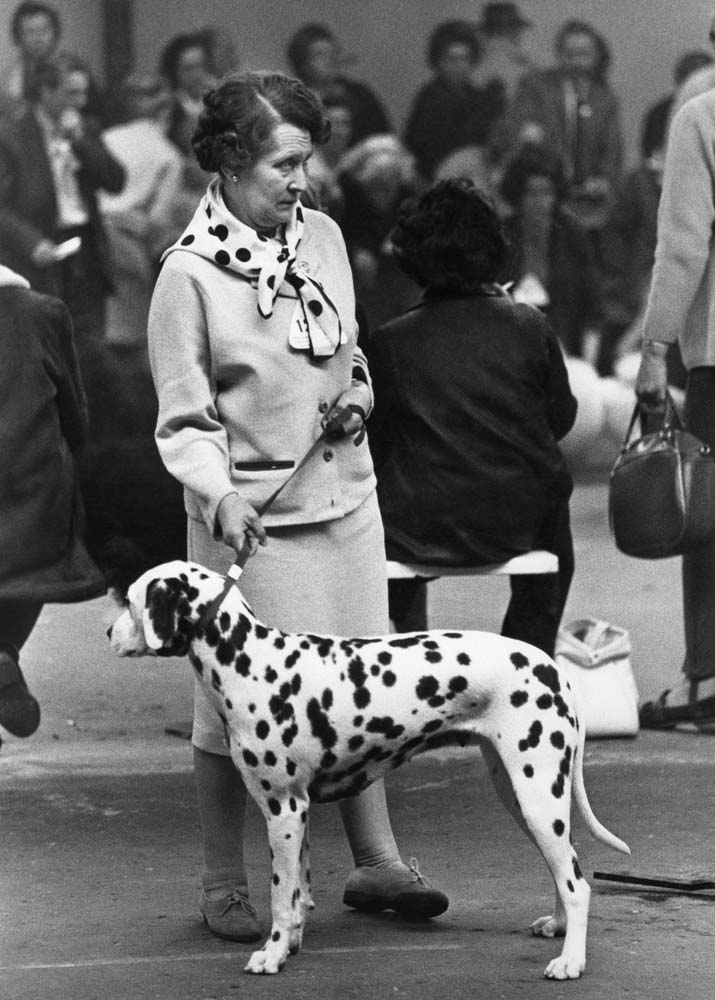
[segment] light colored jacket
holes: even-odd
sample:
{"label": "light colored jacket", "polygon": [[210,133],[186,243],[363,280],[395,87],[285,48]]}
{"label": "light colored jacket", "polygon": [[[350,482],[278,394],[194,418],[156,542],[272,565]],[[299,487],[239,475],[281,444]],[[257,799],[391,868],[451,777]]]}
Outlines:
{"label": "light colored jacket", "polygon": [[[293,288],[283,283],[271,318],[262,320],[257,311],[255,288],[244,278],[190,252],[176,250],[166,259],[155,288],[149,317],[148,338],[151,366],[160,405],[155,439],[166,467],[185,487],[185,507],[189,516],[203,521],[217,535],[216,512],[222,497],[235,491],[257,508],[285,481],[320,434],[323,415],[349,385],[357,367],[370,385],[364,356],[356,346],[357,329],[353,283],[343,239],[338,226],[324,214],[304,209],[306,230],[298,250],[298,263],[320,282],[336,307],[349,341],[331,358],[314,362],[307,351],[292,349],[287,341],[296,298]],[[285,488],[263,520],[267,527],[318,522],[341,517],[358,507],[375,488],[375,477],[366,438],[329,441]]]}
{"label": "light colored jacket", "polygon": [[679,340],[684,363],[687,368],[715,365],[715,247],[713,233],[715,222],[715,91],[709,91],[689,101],[675,117],[669,139],[658,216],[658,235],[654,267],[643,332],[644,338],[670,343]]}

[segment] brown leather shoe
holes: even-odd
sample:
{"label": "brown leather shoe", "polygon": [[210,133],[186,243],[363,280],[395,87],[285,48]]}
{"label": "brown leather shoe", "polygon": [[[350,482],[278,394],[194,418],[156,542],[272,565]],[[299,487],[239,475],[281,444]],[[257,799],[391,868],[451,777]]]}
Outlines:
{"label": "brown leather shoe", "polygon": [[344,905],[362,911],[394,910],[407,919],[425,920],[439,915],[447,910],[449,903],[448,897],[440,891],[433,888],[428,879],[419,872],[416,859],[412,859],[409,867],[393,868],[364,866],[356,868],[350,875],[346,883],[343,899]]}
{"label": "brown leather shoe", "polygon": [[258,923],[256,911],[249,902],[247,896],[236,890],[230,891],[218,899],[210,899],[202,889],[199,900],[199,905],[204,921],[215,935],[225,939],[242,942],[253,942],[262,937],[262,932]]}
{"label": "brown leather shoe", "polygon": [[40,722],[40,707],[37,701],[29,691],[17,661],[3,650],[0,654],[0,725],[13,735],[19,737],[28,737],[36,731]]}

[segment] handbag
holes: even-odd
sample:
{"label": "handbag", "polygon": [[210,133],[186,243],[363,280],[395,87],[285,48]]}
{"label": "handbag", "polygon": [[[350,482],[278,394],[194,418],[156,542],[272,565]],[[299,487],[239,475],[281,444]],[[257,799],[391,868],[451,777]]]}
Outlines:
{"label": "handbag", "polygon": [[669,393],[663,424],[656,432],[646,434],[631,443],[630,439],[641,407],[636,404],[621,450],[610,473],[609,490],[609,523],[612,536],[618,549],[625,554],[639,558],[654,559],[680,555],[708,542],[715,532],[715,462],[709,446],[684,429]]}
{"label": "handbag", "polygon": [[586,738],[621,737],[635,737],[639,731],[638,693],[631,663],[631,645],[628,630],[596,618],[585,618],[572,621],[558,630],[555,654],[556,663],[569,680],[575,692],[580,722],[584,725]]}

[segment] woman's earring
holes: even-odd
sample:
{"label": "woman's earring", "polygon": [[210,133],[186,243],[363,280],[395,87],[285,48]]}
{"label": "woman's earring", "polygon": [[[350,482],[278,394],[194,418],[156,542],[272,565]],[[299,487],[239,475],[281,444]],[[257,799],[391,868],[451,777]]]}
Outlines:
{"label": "woman's earring", "polygon": [[238,181],[238,177],[236,174],[232,174],[231,176],[231,180],[235,183]]}

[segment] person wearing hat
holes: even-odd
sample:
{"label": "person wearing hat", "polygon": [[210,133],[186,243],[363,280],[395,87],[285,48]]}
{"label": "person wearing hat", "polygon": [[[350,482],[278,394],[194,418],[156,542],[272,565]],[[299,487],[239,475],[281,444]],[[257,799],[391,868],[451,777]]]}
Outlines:
{"label": "person wearing hat", "polygon": [[507,2],[491,2],[484,5],[482,19],[478,26],[479,35],[483,45],[483,55],[474,75],[474,83],[482,89],[498,84],[501,88],[505,102],[512,101],[521,78],[533,68],[532,62],[522,47],[524,32],[531,27],[532,23],[523,17],[515,3]]}

